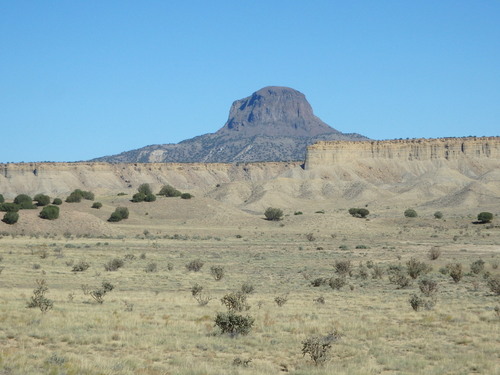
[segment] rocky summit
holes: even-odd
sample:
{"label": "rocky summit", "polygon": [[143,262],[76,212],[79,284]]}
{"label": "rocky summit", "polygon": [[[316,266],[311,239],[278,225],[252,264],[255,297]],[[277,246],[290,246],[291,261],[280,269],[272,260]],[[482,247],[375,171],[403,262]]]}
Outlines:
{"label": "rocky summit", "polygon": [[92,161],[117,162],[219,162],[225,163],[238,162],[271,161],[295,161],[304,160],[307,146],[322,140],[367,140],[366,137],[353,133],[345,134],[329,126],[313,114],[312,108],[302,93],[291,88],[270,86],[259,90],[248,97],[236,101],[232,104],[226,124],[216,132],[203,135],[174,144],[152,145],[115,155],[98,158]]}

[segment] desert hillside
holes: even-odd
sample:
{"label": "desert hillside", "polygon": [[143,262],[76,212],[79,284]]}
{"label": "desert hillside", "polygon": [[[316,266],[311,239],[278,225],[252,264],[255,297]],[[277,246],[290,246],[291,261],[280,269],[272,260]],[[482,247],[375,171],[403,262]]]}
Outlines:
{"label": "desert hillside", "polygon": [[150,183],[156,192],[163,184],[170,184],[181,190],[251,212],[260,212],[267,206],[277,206],[299,208],[305,204],[322,206],[329,201],[339,205],[376,205],[397,204],[439,208],[453,207],[466,209],[480,207],[500,210],[500,137],[479,138],[463,138],[352,142],[346,141],[320,142],[308,148],[305,164],[297,162],[241,163],[226,164],[220,163],[101,163],[92,162],[78,163],[43,163],[1,164],[0,191],[8,200],[21,193],[31,194],[43,193],[64,198],[68,193],[77,188],[91,190],[99,195],[133,194],[141,183]]}

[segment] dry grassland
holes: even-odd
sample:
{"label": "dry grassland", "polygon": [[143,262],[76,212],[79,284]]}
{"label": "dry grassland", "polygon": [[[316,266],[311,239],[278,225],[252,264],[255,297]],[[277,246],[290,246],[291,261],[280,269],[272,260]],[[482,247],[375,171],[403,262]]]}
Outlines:
{"label": "dry grassland", "polygon": [[[500,297],[490,292],[485,276],[500,274],[500,229],[498,225],[472,225],[473,216],[455,216],[445,213],[445,220],[432,219],[432,210],[415,219],[402,218],[403,208],[371,208],[370,220],[351,218],[345,209],[319,202],[299,207],[304,215],[294,215],[290,210],[282,222],[267,222],[259,215],[246,214],[202,198],[193,200],[132,204],[114,197],[99,197],[105,206],[99,211],[85,208],[88,202],[73,206],[83,218],[106,219],[116,204],[127,204],[131,209],[130,219],[116,224],[110,236],[85,235],[80,228],[54,234],[45,226],[37,235],[3,234],[0,241],[0,374],[275,374],[287,371],[291,374],[500,374],[500,317],[495,309],[500,303]],[[414,311],[408,301],[413,293],[419,294],[418,279],[409,287],[400,289],[388,279],[387,270],[390,265],[405,265],[412,257],[432,265],[432,271],[426,276],[438,281],[437,302],[433,309]],[[256,319],[250,335],[233,337],[219,334],[213,322],[216,313],[226,311],[220,300],[225,294],[239,289],[244,282],[254,285],[254,292],[247,297],[251,308],[245,313]],[[303,340],[312,335],[324,335],[337,329],[343,336],[333,343],[328,360],[318,367],[301,352]],[[335,261],[350,260],[354,270],[343,288],[334,291],[328,284],[317,287],[310,285],[314,279],[335,277]],[[54,301],[53,308],[45,313],[26,306],[39,279],[45,280],[48,287],[46,297]],[[104,280],[115,286],[100,305],[86,292],[99,287]],[[462,263],[465,276],[457,284],[441,269],[451,262]],[[212,299],[201,307],[190,293],[197,282]],[[124,259],[124,266],[115,271],[106,271],[103,265],[115,258]],[[218,282],[211,276],[210,266],[224,266],[225,276]],[[185,265],[196,258],[205,263],[199,272],[188,271]],[[478,274],[470,272],[470,264],[479,259],[485,262],[484,271]],[[83,272],[72,272],[74,265],[83,260],[91,266]],[[428,257],[429,250],[437,245],[442,253],[432,262]],[[380,266],[385,272],[381,279],[372,278],[374,266]],[[276,296],[288,296],[288,301],[281,307],[274,302]],[[74,218],[64,203],[61,220]],[[234,363],[236,358],[251,361],[246,365]],[[368,272],[366,279],[359,272],[363,270]],[[324,304],[314,301],[324,297]]]}

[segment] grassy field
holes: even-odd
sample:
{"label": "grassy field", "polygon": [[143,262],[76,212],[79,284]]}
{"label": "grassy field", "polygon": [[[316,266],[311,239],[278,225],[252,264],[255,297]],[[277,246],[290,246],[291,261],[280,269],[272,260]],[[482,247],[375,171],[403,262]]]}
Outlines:
{"label": "grassy field", "polygon": [[[500,274],[500,228],[496,225],[472,225],[470,217],[449,217],[444,220],[425,218],[406,219],[388,213],[369,220],[352,218],[343,210],[328,210],[324,215],[305,210],[303,215],[289,215],[280,222],[236,218],[233,225],[210,225],[206,222],[163,221],[149,208],[149,218],[140,220],[131,211],[131,220],[115,224],[124,234],[107,237],[77,236],[73,234],[24,236],[2,234],[0,243],[0,374],[276,374],[282,372],[299,374],[500,374],[500,317],[495,308],[500,306],[500,297],[491,292],[486,280]],[[233,337],[221,334],[213,322],[217,313],[227,311],[220,299],[226,294],[240,289],[243,284],[252,285],[255,290],[246,297],[251,309],[241,314],[253,316],[255,322],[249,334]],[[318,367],[302,350],[304,340],[314,335],[325,335],[334,331],[339,332],[342,338],[332,343],[327,360]],[[427,264],[433,269],[403,289],[390,281],[388,270],[399,265],[404,271],[411,258]],[[434,307],[414,311],[409,302],[413,294],[420,296],[419,281],[428,277],[439,284]],[[340,278],[335,266],[339,261],[349,261],[352,268],[343,287],[335,290],[325,283],[317,287],[311,286],[314,279]],[[27,308],[38,280],[44,280],[48,289],[45,296],[53,302],[53,308],[44,313],[37,308]],[[104,280],[115,288],[106,294],[102,304],[96,302],[88,292],[100,288]],[[450,263],[461,263],[464,277],[456,284],[444,268]],[[196,284],[201,285],[209,302],[202,306],[192,297],[191,288]],[[198,259],[205,263],[199,272],[188,271],[185,264]],[[222,280],[216,281],[210,271],[212,266],[222,266],[225,272]],[[123,266],[114,271],[107,271],[104,266],[114,259],[123,261]],[[471,271],[470,265],[481,258],[485,268],[477,274]],[[75,273],[72,268],[84,261],[89,269]],[[437,260],[428,259],[431,248],[441,251]],[[286,303],[278,307],[275,297],[285,297]],[[377,268],[383,271],[381,278],[372,277]]]}

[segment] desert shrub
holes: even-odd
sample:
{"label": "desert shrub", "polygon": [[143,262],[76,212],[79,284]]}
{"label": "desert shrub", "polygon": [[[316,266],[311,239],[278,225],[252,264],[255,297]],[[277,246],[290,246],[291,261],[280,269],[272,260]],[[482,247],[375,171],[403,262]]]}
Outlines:
{"label": "desert shrub", "polygon": [[2,221],[7,224],[16,224],[19,218],[19,214],[16,212],[6,212],[4,216],[3,217]]}
{"label": "desert shrub", "polygon": [[0,203],[0,211],[7,212],[15,212],[19,211],[19,206],[17,205],[18,204],[5,202],[6,203]]}
{"label": "desert shrub", "polygon": [[313,233],[307,233],[306,235],[306,239],[311,242],[315,241],[316,239]]}
{"label": "desert shrub", "polygon": [[283,215],[283,211],[281,209],[277,208],[268,207],[265,211],[264,216],[265,214],[266,220],[275,221],[280,221]]}
{"label": "desert shrub", "polygon": [[228,334],[231,336],[243,335],[247,335],[250,331],[254,323],[254,318],[248,315],[245,316],[237,314],[233,311],[228,311],[230,312],[224,313],[218,312],[215,319],[215,325],[220,329],[223,334]]}
{"label": "desert shrub", "polygon": [[59,198],[54,198],[53,202],[51,203],[54,205],[61,205],[63,203],[61,199]]}
{"label": "desert shrub", "polygon": [[425,300],[421,297],[416,294],[412,294],[412,295],[409,300],[409,302],[414,311],[419,311],[425,304]]}
{"label": "desert shrub", "polygon": [[86,270],[90,267],[89,263],[85,261],[79,261],[77,264],[73,265],[73,267],[72,271],[75,272],[82,272]]}
{"label": "desert shrub", "polygon": [[342,277],[337,277],[335,278],[333,277],[329,279],[328,283],[331,288],[336,290],[340,290],[342,287],[346,285],[346,281],[345,277],[341,276]]}
{"label": "desert shrub", "polygon": [[487,282],[488,285],[491,291],[492,292],[498,295],[500,295],[500,275],[495,275],[497,276],[490,277]]}
{"label": "desert shrub", "polygon": [[48,287],[46,285],[46,281],[42,279],[40,280],[35,280],[38,286],[33,290],[33,295],[27,305],[28,308],[38,308],[44,313],[49,310],[53,308],[53,301],[45,297],[45,293],[48,291]]}
{"label": "desert shrub", "polygon": [[313,302],[317,303],[318,304],[325,304],[325,298],[322,296],[320,296],[318,297],[314,299],[313,298]]}
{"label": "desert shrub", "polygon": [[363,266],[360,266],[358,270],[358,275],[356,276],[362,279],[362,280],[366,280],[369,276],[368,268],[366,266],[362,265]]}
{"label": "desert shrub", "polygon": [[48,205],[50,206],[45,206],[42,210],[39,215],[40,218],[50,220],[54,220],[58,218],[59,216],[59,208],[58,206]]}
{"label": "desert shrub", "polygon": [[438,259],[441,254],[441,251],[439,247],[437,246],[433,246],[429,251],[428,256],[430,260],[434,260]]}
{"label": "desert shrub", "polygon": [[92,208],[96,209],[100,209],[102,207],[102,203],[100,202],[94,202],[91,207]]}
{"label": "desert shrub", "polygon": [[182,193],[181,192],[170,185],[164,185],[158,194],[166,197],[180,197]]}
{"label": "desert shrub", "polygon": [[137,190],[139,191],[137,192],[144,194],[145,196],[153,194],[150,184],[146,183],[144,183],[140,185]]}
{"label": "desert shrub", "polygon": [[156,195],[154,194],[147,194],[144,199],[145,202],[152,202],[156,201]]}
{"label": "desert shrub", "polygon": [[294,215],[298,216],[296,215],[303,215],[303,212],[299,211],[295,211],[294,214]]}
{"label": "desert shrub", "polygon": [[404,216],[408,218],[414,218],[418,216],[417,212],[414,209],[410,208],[404,211]]}
{"label": "desert shrub", "polygon": [[369,210],[368,210],[364,208],[350,208],[348,211],[351,216],[360,218],[364,218],[369,215]]}
{"label": "desert shrub", "polygon": [[394,284],[398,286],[400,289],[409,287],[411,284],[411,280],[408,276],[407,271],[406,273],[402,266],[390,266],[388,270],[389,277],[389,281]]}
{"label": "desert shrub", "polygon": [[333,343],[341,338],[341,334],[336,331],[334,331],[325,336],[315,335],[308,338],[302,342],[302,352],[303,356],[309,355],[316,366],[320,365],[327,361],[329,356],[329,352]]}
{"label": "desert shrub", "polygon": [[252,361],[252,359],[251,358],[245,359],[239,357],[235,357],[232,362],[233,366],[235,366],[248,367]]}
{"label": "desert shrub", "polygon": [[274,299],[275,303],[280,307],[287,303],[288,299],[288,295],[286,293],[285,295],[277,296]]}
{"label": "desert shrub", "polygon": [[200,294],[203,290],[204,289],[203,286],[199,285],[200,284],[195,284],[191,289],[191,293],[193,297],[195,297]]}
{"label": "desert shrub", "polygon": [[67,204],[68,203],[76,203],[81,202],[82,199],[90,200],[94,200],[94,195],[92,192],[88,191],[84,191],[80,189],[75,189],[66,199]]}
{"label": "desert shrub", "polygon": [[196,272],[200,271],[204,264],[204,262],[199,259],[195,259],[197,260],[193,260],[186,264],[186,266],[187,270]]}
{"label": "desert shrub", "polygon": [[108,220],[110,222],[118,222],[129,217],[129,212],[128,208],[124,207],[117,207]]}
{"label": "desert shrub", "polygon": [[105,270],[108,271],[115,271],[124,266],[124,260],[123,260],[119,258],[113,258],[115,259],[110,260],[106,263],[104,265]]}
{"label": "desert shrub", "polygon": [[5,201],[4,197],[1,193],[0,195],[0,203],[4,203]]}
{"label": "desert shrub", "polygon": [[194,196],[192,194],[188,193],[183,193],[180,195],[181,199],[190,199]]}
{"label": "desert shrub", "polygon": [[350,260],[337,260],[339,261],[335,261],[335,266],[334,264],[335,272],[343,276],[349,275],[350,276],[352,272],[352,266]]}
{"label": "desert shrub", "polygon": [[484,223],[489,223],[493,218],[493,214],[489,212],[482,212],[478,214],[477,218],[479,222]]}
{"label": "desert shrub", "polygon": [[152,262],[151,263],[147,263],[149,264],[145,267],[145,272],[148,273],[152,273],[157,272],[158,269],[157,264],[158,263]]}
{"label": "desert shrub", "polygon": [[191,289],[191,291],[193,298],[197,301],[200,306],[204,306],[207,305],[212,298],[208,293],[204,293],[203,291],[204,287],[198,284],[195,284]]}
{"label": "desert shrub", "polygon": [[103,281],[100,288],[98,288],[89,292],[89,294],[97,303],[101,304],[105,301],[104,300],[105,295],[114,289],[114,287],[111,283],[104,281]]}
{"label": "desert shrub", "polygon": [[15,197],[13,202],[16,204],[20,205],[24,203],[25,202],[31,204],[32,204],[32,198],[29,196],[25,194],[20,194]]}
{"label": "desert shrub", "polygon": [[135,193],[132,198],[131,201],[136,203],[139,202],[143,202],[145,200],[146,196],[144,193],[140,192],[136,193]]}
{"label": "desert shrub", "polygon": [[425,274],[431,271],[431,267],[425,263],[419,261],[412,257],[407,263],[407,271],[410,277],[414,279],[423,274]]}
{"label": "desert shrub", "polygon": [[374,265],[372,268],[372,278],[375,279],[382,279],[384,274],[384,271],[382,267],[378,265]]}
{"label": "desert shrub", "polygon": [[37,206],[45,206],[49,204],[50,204],[50,198],[48,195],[42,194],[36,194],[33,199],[33,200],[37,202]]}
{"label": "desert shrub", "polygon": [[442,219],[443,217],[443,213],[441,211],[437,211],[434,213],[434,217],[437,219]]}
{"label": "desert shrub", "polygon": [[326,284],[329,281],[325,278],[317,278],[311,281],[311,286],[315,287],[319,287]]}
{"label": "desert shrub", "polygon": [[452,278],[455,283],[458,283],[461,279],[463,275],[463,269],[461,264],[459,263],[451,263],[446,266],[446,267],[449,271],[449,274]]}
{"label": "desert shrub", "polygon": [[251,294],[253,293],[255,289],[253,284],[249,283],[243,283],[240,289],[241,292],[245,294]]}
{"label": "desert shrub", "polygon": [[210,269],[212,275],[216,281],[220,281],[224,276],[225,272],[225,270],[223,266],[212,266]]}
{"label": "desert shrub", "polygon": [[437,293],[438,289],[438,284],[435,280],[427,279],[421,279],[418,284],[420,291],[427,297],[431,297],[435,295]]}
{"label": "desert shrub", "polygon": [[240,291],[235,291],[237,292],[232,292],[224,295],[220,302],[230,311],[235,311],[239,312],[248,310],[251,308],[246,301],[248,295]]}
{"label": "desert shrub", "polygon": [[473,262],[470,267],[472,272],[475,274],[478,274],[484,271],[484,267],[485,263],[482,259],[480,259]]}

